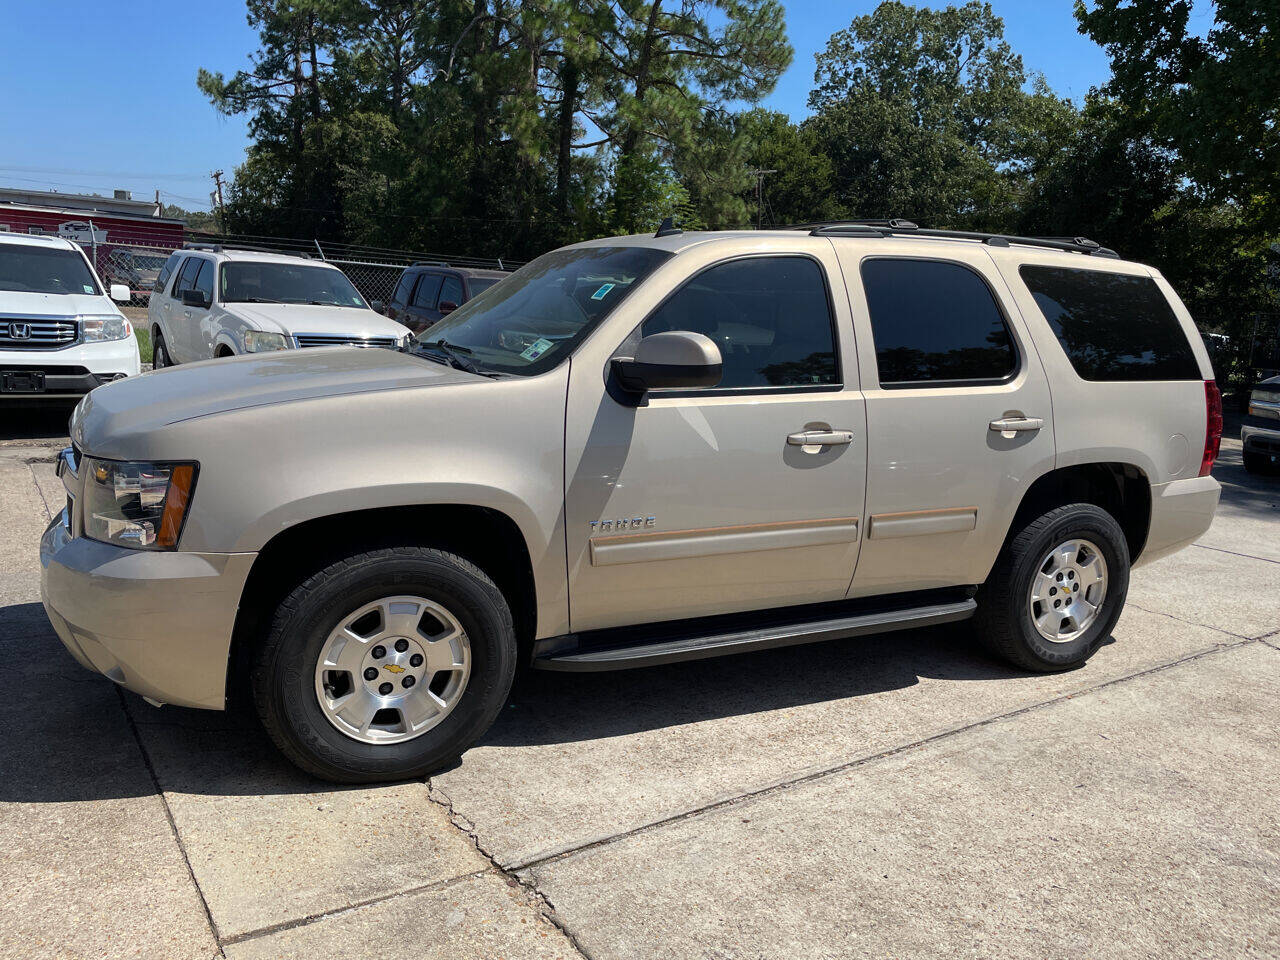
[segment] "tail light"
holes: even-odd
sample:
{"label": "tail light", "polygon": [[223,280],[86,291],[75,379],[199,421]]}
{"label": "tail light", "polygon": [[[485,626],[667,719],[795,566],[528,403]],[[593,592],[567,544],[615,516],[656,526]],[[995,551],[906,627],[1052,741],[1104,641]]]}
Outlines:
{"label": "tail light", "polygon": [[1206,476],[1210,475],[1213,464],[1218,454],[1223,430],[1223,422],[1221,394],[1215,380],[1204,380],[1206,407],[1206,428],[1204,446],[1199,476]]}

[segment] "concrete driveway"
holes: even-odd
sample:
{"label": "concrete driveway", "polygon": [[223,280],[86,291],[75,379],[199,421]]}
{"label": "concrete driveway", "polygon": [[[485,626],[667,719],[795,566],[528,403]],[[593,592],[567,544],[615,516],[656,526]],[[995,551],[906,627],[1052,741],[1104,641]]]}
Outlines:
{"label": "concrete driveway", "polygon": [[1217,523],[1197,546],[1137,572],[1115,636],[1084,669],[1052,677],[1020,674],[975,652],[952,627],[609,675],[532,674],[521,680],[498,726],[454,768],[423,782],[368,789],[335,789],[294,772],[247,718],[151,706],[77,667],[57,642],[38,603],[37,537],[63,498],[45,448],[0,446],[0,890],[0,957],[188,958],[805,957],[1262,957],[1280,954],[1280,483],[1243,473],[1238,442],[1227,441],[1215,473],[1227,487]]}

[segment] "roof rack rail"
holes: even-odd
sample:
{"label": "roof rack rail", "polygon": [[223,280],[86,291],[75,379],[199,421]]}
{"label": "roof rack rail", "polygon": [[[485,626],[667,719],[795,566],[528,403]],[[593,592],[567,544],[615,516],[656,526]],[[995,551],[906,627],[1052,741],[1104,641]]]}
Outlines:
{"label": "roof rack rail", "polygon": [[421,261],[416,261],[411,264],[413,266],[433,266],[450,267],[451,265],[448,261],[438,260],[423,260]]}
{"label": "roof rack rail", "polygon": [[204,251],[211,252],[223,252],[223,246],[219,244],[200,242],[187,242],[183,244],[183,249]]}
{"label": "roof rack rail", "polygon": [[1012,245],[1032,246],[1118,259],[1118,253],[1087,238],[1030,237],[969,231],[923,229],[910,221],[896,220],[881,221],[853,220],[799,225],[791,229],[809,229],[810,234],[816,236],[876,237],[909,236],[942,239],[975,240],[992,246],[1005,247]]}

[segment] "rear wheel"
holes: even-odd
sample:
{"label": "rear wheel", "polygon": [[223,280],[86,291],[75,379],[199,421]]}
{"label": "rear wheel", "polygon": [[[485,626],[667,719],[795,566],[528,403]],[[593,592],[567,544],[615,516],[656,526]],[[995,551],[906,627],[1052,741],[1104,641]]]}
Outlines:
{"label": "rear wheel", "polygon": [[162,332],[158,327],[153,330],[152,338],[153,342],[153,369],[160,369],[173,365],[172,361],[169,356]]}
{"label": "rear wheel", "polygon": [[510,612],[500,591],[481,570],[458,556],[434,549],[402,546],[356,554],[331,564],[298,585],[278,608],[266,640],[257,653],[251,676],[257,710],[274,742],[299,767],[325,779],[353,783],[420,777],[453,760],[489,728],[507,698],[516,665],[516,643]]}
{"label": "rear wheel", "polygon": [[975,622],[980,638],[996,653],[1019,667],[1039,671],[1055,671],[1073,668],[1085,662],[1108,635],[1122,611],[1128,585],[1130,559],[1124,533],[1112,515],[1092,504],[1078,503],[1055,508],[1027,524],[1012,537],[978,596],[979,609]]}

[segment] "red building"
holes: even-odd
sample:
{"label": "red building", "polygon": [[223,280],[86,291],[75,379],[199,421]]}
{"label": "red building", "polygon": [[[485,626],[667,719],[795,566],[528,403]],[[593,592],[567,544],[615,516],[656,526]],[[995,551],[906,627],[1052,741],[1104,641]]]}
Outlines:
{"label": "red building", "polygon": [[116,191],[113,198],[0,187],[0,232],[39,234],[60,236],[80,244],[93,262],[105,283],[120,282],[130,286],[139,300],[145,300],[159,267],[170,252],[183,246],[183,220],[162,217],[160,201],[134,201],[126,191]]}

